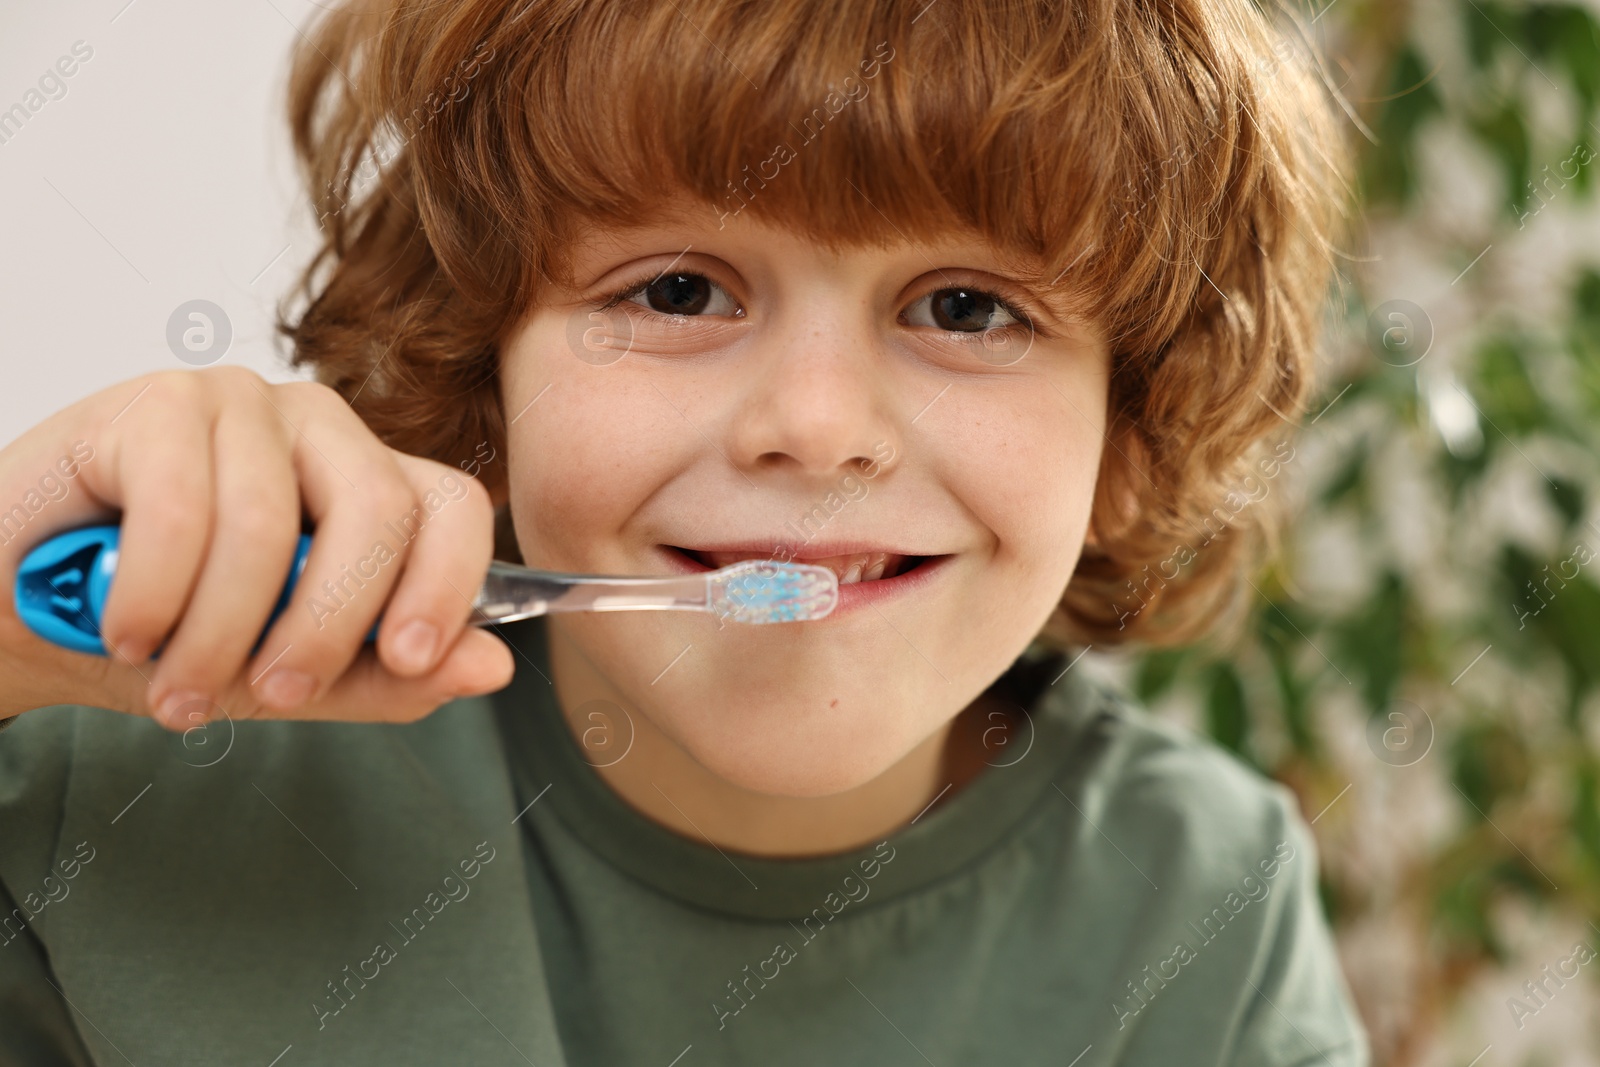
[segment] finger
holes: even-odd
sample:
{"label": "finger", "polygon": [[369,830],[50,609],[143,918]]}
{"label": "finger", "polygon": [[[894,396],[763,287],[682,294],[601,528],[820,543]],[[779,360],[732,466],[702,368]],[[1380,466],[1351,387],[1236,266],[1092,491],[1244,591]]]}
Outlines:
{"label": "finger", "polygon": [[[12,585],[20,559],[53,534],[79,526],[115,520],[118,506],[93,489],[85,468],[96,462],[105,467],[105,448],[112,433],[98,428],[116,422],[119,413],[148,390],[148,379],[136,379],[105,390],[53,414],[0,451],[0,574],[7,589]],[[5,599],[4,615],[15,616],[10,599]]]}
{"label": "finger", "polygon": [[430,670],[467,624],[493,554],[493,504],[479,481],[441,463],[396,453],[397,458],[428,518],[413,542],[400,573],[399,582],[384,609],[377,647],[385,665],[394,674],[413,678]]}
{"label": "finger", "polygon": [[294,429],[293,461],[303,504],[315,523],[309,554],[288,606],[272,626],[247,670],[257,700],[282,713],[316,699],[354,661],[397,578],[406,550],[405,523],[417,507],[413,490],[390,450],[383,445],[335,392],[315,383],[301,382],[278,388],[276,407]]}
{"label": "finger", "polygon": [[111,652],[137,664],[149,656],[177,622],[195,584],[210,536],[213,496],[210,438],[213,409],[206,387],[196,372],[175,371],[152,376],[147,392],[120,414],[121,429],[109,437],[102,461],[83,467],[81,475],[95,495],[122,508],[119,556],[102,615],[102,640]]}
{"label": "finger", "polygon": [[181,706],[216,698],[241,671],[264,627],[288,574],[300,532],[300,498],[292,456],[291,434],[277,412],[250,388],[231,396],[227,418],[219,419],[212,436],[216,475],[213,533],[208,552],[193,593],[177,627],[164,648],[147,699],[160,718],[170,720]]}
{"label": "finger", "polygon": [[244,712],[244,717],[379,723],[399,723],[416,721],[454,698],[491,692],[508,685],[515,671],[511,650],[493,633],[470,626],[444,654],[435,669],[418,678],[401,678],[386,670],[375,649],[366,647],[343,674],[320,697],[287,713],[259,706],[252,712],[248,697],[244,705],[228,705]]}

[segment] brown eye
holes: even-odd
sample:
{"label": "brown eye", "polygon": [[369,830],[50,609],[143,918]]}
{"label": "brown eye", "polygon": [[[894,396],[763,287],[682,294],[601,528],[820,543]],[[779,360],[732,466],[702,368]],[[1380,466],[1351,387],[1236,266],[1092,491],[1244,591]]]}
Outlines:
{"label": "brown eye", "polygon": [[955,287],[934,290],[907,309],[907,323],[913,325],[925,325],[952,332],[977,333],[1019,324],[1026,325],[1027,320],[993,295],[980,290]]}
{"label": "brown eye", "polygon": [[686,317],[717,316],[743,317],[743,311],[723,287],[700,274],[689,272],[672,272],[639,281],[616,293],[604,306],[609,307],[627,301],[665,315]]}
{"label": "brown eye", "polygon": [[666,274],[646,287],[645,294],[652,308],[663,313],[689,315],[699,314],[710,302],[711,286],[708,280],[698,274]]}
{"label": "brown eye", "polygon": [[965,289],[946,289],[933,293],[932,309],[934,322],[941,328],[951,330],[981,330],[987,328],[989,318],[997,303],[985,294]]}

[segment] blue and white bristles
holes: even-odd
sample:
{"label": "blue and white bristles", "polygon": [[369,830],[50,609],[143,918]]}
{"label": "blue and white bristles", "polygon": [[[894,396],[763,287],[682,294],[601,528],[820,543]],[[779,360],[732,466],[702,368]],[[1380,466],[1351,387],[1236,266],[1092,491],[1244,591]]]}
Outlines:
{"label": "blue and white bristles", "polygon": [[828,615],[838,603],[838,583],[836,574],[827,567],[762,560],[748,560],[732,564],[707,575],[708,604],[713,613],[733,621],[757,624],[813,620]]}

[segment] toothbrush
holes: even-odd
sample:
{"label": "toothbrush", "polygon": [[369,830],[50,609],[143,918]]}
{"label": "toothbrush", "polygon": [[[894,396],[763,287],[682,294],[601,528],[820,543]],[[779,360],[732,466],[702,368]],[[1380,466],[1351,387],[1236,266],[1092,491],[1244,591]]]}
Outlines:
{"label": "toothbrush", "polygon": [[[555,611],[680,610],[708,612],[733,621],[759,624],[819,619],[831,613],[838,601],[838,577],[829,568],[768,560],[745,560],[701,575],[612,577],[542,571],[493,560],[473,604],[473,625],[482,626],[515,621]],[[108,654],[100,634],[101,616],[115,571],[120,543],[120,525],[86,526],[58,534],[35,546],[21,561],[14,585],[19,619],[38,636],[70,650],[103,656]],[[301,534],[285,585],[255,645],[287,607],[309,554],[311,535]],[[375,621],[365,640],[375,642],[379,623]]]}

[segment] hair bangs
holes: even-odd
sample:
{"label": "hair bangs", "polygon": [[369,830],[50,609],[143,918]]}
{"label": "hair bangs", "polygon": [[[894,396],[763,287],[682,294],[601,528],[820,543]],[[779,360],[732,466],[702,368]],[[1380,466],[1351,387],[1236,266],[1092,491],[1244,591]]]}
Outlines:
{"label": "hair bangs", "polygon": [[889,243],[973,231],[1020,259],[1036,264],[1040,281],[1058,280],[1064,266],[1103,236],[1092,231],[1117,187],[1129,140],[1106,115],[1105,41],[1072,5],[862,4],[839,1],[755,8],[726,0],[680,0],[667,4],[601,0],[580,5],[535,5],[525,17],[545,24],[519,30],[560,47],[560,62],[525,51],[501,68],[494,101],[517,100],[515,115],[482,107],[471,120],[496,123],[511,152],[494,198],[533,207],[538,224],[564,244],[580,219],[637,225],[662,208],[705,211],[707,220],[723,226],[744,214],[792,229],[828,247]]}

